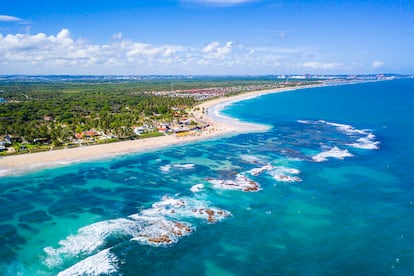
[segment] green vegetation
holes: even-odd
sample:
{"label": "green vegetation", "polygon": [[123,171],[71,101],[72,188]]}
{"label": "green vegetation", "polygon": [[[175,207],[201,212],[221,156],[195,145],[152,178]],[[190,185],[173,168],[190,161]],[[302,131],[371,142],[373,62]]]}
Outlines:
{"label": "green vegetation", "polygon": [[[277,84],[273,78],[240,78],[236,77],[226,78],[222,77],[190,78],[160,78],[119,81],[107,81],[103,79],[96,82],[90,80],[84,81],[71,77],[69,81],[57,79],[57,81],[50,77],[51,81],[47,82],[23,80],[17,81],[0,81],[0,97],[3,101],[0,105],[0,142],[7,147],[8,154],[15,153],[33,152],[101,143],[107,143],[130,139],[136,139],[160,136],[165,134],[157,132],[158,127],[177,124],[182,117],[191,117],[189,112],[196,102],[191,93],[196,91],[207,96],[203,99],[217,95],[231,95],[245,91],[273,87]],[[138,134],[133,131],[136,127],[145,128]],[[5,144],[6,138],[12,139],[12,144]],[[193,126],[197,124],[190,118]],[[0,154],[5,154],[4,145],[3,150]]]}
{"label": "green vegetation", "polygon": [[[4,91],[1,96],[8,102],[0,104],[0,140],[1,142],[7,133],[12,139],[17,151],[23,151],[20,146],[21,142],[32,146],[26,147],[24,151],[34,151],[34,148],[43,149],[45,144],[55,147],[67,144],[75,138],[76,133],[81,134],[86,131],[93,130],[100,133],[125,139],[137,138],[131,127],[147,124],[152,125],[154,121],[161,122],[172,122],[175,112],[173,108],[184,106],[185,107],[192,106],[196,101],[190,97],[180,97],[156,96],[149,93],[140,92],[127,84],[76,85],[66,84],[24,84],[0,85],[0,90]],[[107,138],[106,143],[111,141]]]}

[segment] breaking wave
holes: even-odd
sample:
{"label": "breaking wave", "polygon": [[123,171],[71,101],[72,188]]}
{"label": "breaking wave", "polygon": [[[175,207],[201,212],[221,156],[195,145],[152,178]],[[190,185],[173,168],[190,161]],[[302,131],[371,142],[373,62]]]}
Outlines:
{"label": "breaking wave", "polygon": [[[219,208],[210,206],[207,201],[199,200],[192,198],[173,198],[165,195],[160,201],[153,204],[151,208],[143,210],[139,213],[128,216],[130,217],[103,221],[99,222],[80,228],[76,234],[68,236],[66,239],[59,241],[59,248],[47,247],[43,249],[47,255],[43,262],[48,268],[65,266],[67,262],[74,259],[85,258],[84,260],[63,271],[61,275],[98,275],[104,273],[111,273],[116,269],[115,263],[116,257],[108,251],[110,244],[118,244],[122,242],[131,241],[137,242],[143,245],[157,246],[167,246],[177,243],[181,238],[189,235],[196,229],[192,223],[194,219],[210,224],[218,222],[230,216],[231,212]],[[102,262],[103,267],[99,268],[95,266]]]}
{"label": "breaking wave", "polygon": [[209,179],[209,181],[213,186],[213,187],[218,189],[235,190],[240,190],[246,192],[253,192],[261,190],[260,185],[256,182],[246,176],[242,174],[237,174],[235,178],[233,179]]}
{"label": "breaking wave", "polygon": [[118,261],[116,256],[110,252],[110,249],[105,249],[96,254],[85,259],[79,262],[65,270],[59,273],[58,276],[86,275],[108,275],[115,274],[118,269],[117,263]]}
{"label": "breaking wave", "polygon": [[355,155],[351,154],[347,149],[343,150],[337,147],[335,147],[331,149],[317,154],[313,156],[312,155],[312,160],[316,162],[323,162],[328,160],[328,158],[332,158],[341,159],[341,160],[347,157],[351,157]]}

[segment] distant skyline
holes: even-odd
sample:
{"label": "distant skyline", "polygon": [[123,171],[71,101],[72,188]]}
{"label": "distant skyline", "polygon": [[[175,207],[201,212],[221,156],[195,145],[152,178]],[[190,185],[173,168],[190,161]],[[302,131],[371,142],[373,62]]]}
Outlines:
{"label": "distant skyline", "polygon": [[280,1],[262,0],[162,0],[118,1],[106,0],[36,1],[15,0],[2,2],[0,9],[0,74],[115,74],[119,75],[164,74],[254,75],[269,74],[338,74],[383,73],[414,74],[414,4],[413,0],[375,1],[307,1],[285,0]]}

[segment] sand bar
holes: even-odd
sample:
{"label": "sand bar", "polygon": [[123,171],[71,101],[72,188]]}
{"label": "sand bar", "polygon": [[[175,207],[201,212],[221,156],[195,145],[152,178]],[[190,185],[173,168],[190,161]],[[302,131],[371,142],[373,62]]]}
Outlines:
{"label": "sand bar", "polygon": [[[210,127],[198,134],[193,136],[177,137],[173,135],[105,144],[86,146],[75,148],[10,156],[0,157],[0,176],[20,174],[24,172],[46,168],[66,165],[71,163],[110,158],[124,154],[149,151],[169,146],[197,141],[238,134],[245,132],[257,132],[269,130],[269,126],[247,123],[221,115],[220,111],[226,106],[236,102],[271,93],[277,93],[294,90],[302,88],[308,88],[322,85],[308,85],[303,87],[287,88],[249,92],[230,97],[224,97],[210,100],[195,106],[200,108],[198,111],[194,111],[194,115],[208,122]],[[203,109],[208,111],[202,114]]]}

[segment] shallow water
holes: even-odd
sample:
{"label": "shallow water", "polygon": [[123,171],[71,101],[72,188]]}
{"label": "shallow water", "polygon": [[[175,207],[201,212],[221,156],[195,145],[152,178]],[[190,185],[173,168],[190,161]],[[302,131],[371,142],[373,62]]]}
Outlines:
{"label": "shallow water", "polygon": [[139,275],[269,275],[288,274],[359,275],[363,274],[408,275],[414,270],[414,190],[413,152],[414,126],[410,114],[414,113],[414,80],[393,81],[308,89],[264,96],[233,104],[224,113],[244,120],[274,126],[267,132],[241,135],[193,144],[174,147],[151,153],[137,154],[39,171],[24,175],[0,178],[0,243],[0,271],[6,275],[53,275],[60,272],[64,275]]}

